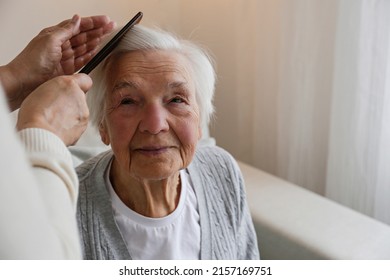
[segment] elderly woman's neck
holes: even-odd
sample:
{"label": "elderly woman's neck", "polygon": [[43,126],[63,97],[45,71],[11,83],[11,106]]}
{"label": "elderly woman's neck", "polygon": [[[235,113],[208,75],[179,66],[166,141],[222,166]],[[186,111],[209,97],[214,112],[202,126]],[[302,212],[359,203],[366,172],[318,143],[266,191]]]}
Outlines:
{"label": "elderly woman's neck", "polygon": [[168,215],[176,209],[180,198],[181,188],[179,172],[168,178],[161,180],[141,180],[128,176],[123,176],[123,174],[118,174],[116,169],[112,167],[110,178],[110,180],[115,191],[124,204],[134,211],[144,216],[154,218],[160,218]]}

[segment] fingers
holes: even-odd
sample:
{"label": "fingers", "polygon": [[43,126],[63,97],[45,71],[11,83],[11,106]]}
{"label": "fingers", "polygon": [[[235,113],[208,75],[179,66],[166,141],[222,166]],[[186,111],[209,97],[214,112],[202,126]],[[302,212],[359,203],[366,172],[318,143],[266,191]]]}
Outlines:
{"label": "fingers", "polygon": [[88,30],[100,28],[112,25],[113,23],[110,19],[110,18],[104,15],[97,15],[99,16],[94,16],[86,17],[82,18],[80,25],[80,32],[88,31]]}
{"label": "fingers", "polygon": [[93,29],[86,31],[80,33],[70,39],[70,43],[72,46],[73,47],[82,45],[94,40],[99,39],[101,39],[103,36],[107,34],[107,31],[103,28],[96,28],[98,29]]}
{"label": "fingers", "polygon": [[16,127],[19,130],[26,128],[32,127],[45,129],[52,132],[62,139],[67,146],[74,144],[79,138],[85,129],[88,123],[89,111],[84,93],[92,86],[92,80],[88,75],[82,74],[77,74],[70,76],[59,76],[41,85],[25,99],[19,111]]}
{"label": "fingers", "polygon": [[62,60],[60,63],[64,73],[70,75],[68,74],[73,74],[74,72],[78,70],[91,60],[91,59],[95,53],[95,51],[90,51],[90,52],[83,54],[83,55],[76,58],[72,57],[66,60]]}
{"label": "fingers", "polygon": [[110,20],[107,16],[94,16],[90,17],[82,18],[80,23],[80,27],[79,34],[74,36],[71,40],[72,46],[77,46],[85,43],[96,38],[100,38],[105,35],[111,32],[115,27],[115,23]]}
{"label": "fingers", "polygon": [[102,38],[109,33],[113,31],[116,25],[114,22],[110,22],[106,25],[102,26],[94,26],[93,28],[86,30],[81,30],[80,28],[80,33],[72,37],[68,43],[68,44],[63,46],[63,48],[70,47],[74,48],[80,46],[87,44],[95,44],[95,47],[99,44]]}
{"label": "fingers", "polygon": [[61,43],[61,45],[65,43],[80,32],[81,18],[79,15],[74,15],[71,20],[66,20],[62,22],[55,26],[50,27],[43,30],[42,33],[52,33]]}
{"label": "fingers", "polygon": [[83,44],[65,49],[63,47],[62,52],[62,60],[64,61],[70,58],[76,58],[80,56],[83,56],[89,52],[90,52],[96,49],[99,45],[102,39],[98,38],[93,38],[95,39],[89,41],[84,44]]}
{"label": "fingers", "polygon": [[[78,70],[87,63],[96,52],[104,36],[112,31],[115,27],[115,23],[110,20],[107,16],[93,16],[91,17],[81,18],[78,33],[73,36],[62,44],[62,56],[61,63],[65,69],[64,73],[70,74],[72,70]],[[63,21],[62,25],[66,25],[67,23]]]}
{"label": "fingers", "polygon": [[74,80],[78,85],[82,91],[87,92],[92,86],[92,80],[88,75],[81,73],[77,73],[79,74],[74,74],[72,77]]}
{"label": "fingers", "polygon": [[81,32],[92,29],[99,28],[109,23],[110,21],[109,17],[104,15],[97,15],[95,16],[85,17],[81,19],[80,30]]}
{"label": "fingers", "polygon": [[62,44],[62,49],[74,48],[92,41],[97,38],[100,38],[109,33],[115,28],[115,23],[110,20],[108,16],[94,16],[81,18],[77,15],[74,15],[72,19],[64,21],[55,26],[49,28],[45,28],[43,32],[48,32],[52,33],[57,32],[59,37],[61,34]]}

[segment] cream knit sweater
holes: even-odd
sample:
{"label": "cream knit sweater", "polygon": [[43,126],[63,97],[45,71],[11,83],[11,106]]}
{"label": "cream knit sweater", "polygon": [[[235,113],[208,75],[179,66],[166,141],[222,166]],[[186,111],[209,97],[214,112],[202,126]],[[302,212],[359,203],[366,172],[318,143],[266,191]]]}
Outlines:
{"label": "cream knit sweater", "polygon": [[45,130],[39,129],[26,129],[16,133],[11,121],[3,94],[0,87],[0,217],[0,259],[77,259],[81,257],[81,253],[75,218],[75,206],[78,193],[78,182],[76,174],[73,168],[71,155],[62,141],[55,135]]}

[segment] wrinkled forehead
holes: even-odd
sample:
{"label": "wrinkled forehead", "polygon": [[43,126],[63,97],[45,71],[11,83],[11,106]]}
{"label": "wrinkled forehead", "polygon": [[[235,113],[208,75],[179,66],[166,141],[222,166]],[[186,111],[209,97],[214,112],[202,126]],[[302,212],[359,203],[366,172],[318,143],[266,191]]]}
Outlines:
{"label": "wrinkled forehead", "polygon": [[114,85],[122,80],[127,80],[139,77],[149,77],[162,76],[173,80],[169,82],[186,82],[193,85],[193,76],[190,64],[185,56],[175,51],[157,50],[138,50],[136,51],[131,51],[119,53],[113,55],[107,65],[106,75],[108,86],[108,88],[112,88]]}

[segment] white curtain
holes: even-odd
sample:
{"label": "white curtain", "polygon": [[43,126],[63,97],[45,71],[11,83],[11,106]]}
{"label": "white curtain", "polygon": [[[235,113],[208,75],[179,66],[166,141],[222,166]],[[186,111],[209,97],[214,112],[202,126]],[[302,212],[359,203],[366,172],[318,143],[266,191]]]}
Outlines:
{"label": "white curtain", "polygon": [[328,170],[327,174],[326,191],[327,196],[379,219],[390,224],[390,1],[378,1],[366,0],[355,3],[351,13],[350,1],[340,1],[339,18],[337,33],[332,99],[331,120],[329,145]]}
{"label": "white curtain", "polygon": [[[390,0],[273,0],[249,1],[232,1],[236,26],[234,36],[235,57],[231,59],[233,67],[228,71],[222,68],[222,76],[229,75],[235,81],[233,90],[219,86],[216,99],[217,109],[221,108],[227,99],[227,90],[234,96],[235,109],[225,113],[220,111],[213,132],[219,144],[224,146],[240,159],[375,218],[390,225]],[[218,126],[229,118],[228,114],[238,120],[238,124],[230,123],[231,130],[224,133]],[[228,135],[233,133],[238,136],[232,139]]]}

